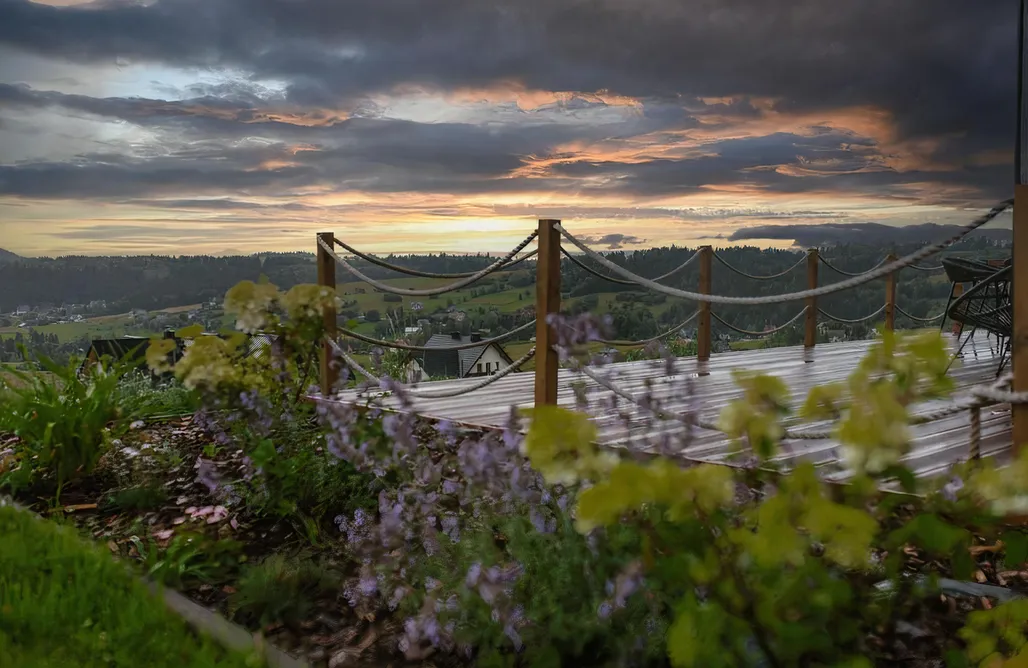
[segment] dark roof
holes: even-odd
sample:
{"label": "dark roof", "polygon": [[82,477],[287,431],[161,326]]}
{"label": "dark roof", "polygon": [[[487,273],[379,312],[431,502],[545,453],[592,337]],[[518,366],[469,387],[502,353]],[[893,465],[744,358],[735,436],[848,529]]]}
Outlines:
{"label": "dark roof", "polygon": [[449,347],[472,342],[472,335],[442,334],[435,334],[426,342],[422,365],[425,372],[430,376],[450,376],[463,377],[471,370],[487,348],[494,347],[509,364],[513,362],[501,346],[495,343],[458,350],[448,350]]}

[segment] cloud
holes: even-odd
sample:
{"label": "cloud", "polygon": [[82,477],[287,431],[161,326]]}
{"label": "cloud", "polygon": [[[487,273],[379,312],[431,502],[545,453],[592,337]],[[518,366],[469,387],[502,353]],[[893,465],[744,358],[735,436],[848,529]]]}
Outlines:
{"label": "cloud", "polygon": [[[814,247],[841,244],[861,244],[873,240],[879,244],[916,244],[945,239],[959,231],[959,227],[952,225],[924,224],[900,227],[871,223],[853,223],[847,224],[757,226],[736,230],[727,237],[728,241],[758,240],[792,240],[794,245],[802,247]],[[1012,233],[1007,229],[980,229],[975,234],[997,240],[1010,240]]]}
{"label": "cloud", "polygon": [[737,227],[770,220],[851,221],[877,217],[854,215],[855,207],[979,207],[1009,195],[1017,42],[1017,1],[911,0],[838,0],[829,7],[818,0],[467,0],[48,0],[0,0],[0,91],[0,199],[49,206],[60,201],[81,204],[94,214],[152,215],[263,220],[278,215],[308,221],[353,203],[422,220],[517,220],[542,213],[586,222],[597,239],[623,220],[637,226],[615,243],[636,244],[669,222],[711,235],[719,222]]}
{"label": "cloud", "polygon": [[610,250],[622,249],[625,245],[634,246],[644,244],[646,240],[632,235],[628,235],[617,233],[612,233],[600,237],[584,236],[580,238],[585,244],[605,246]]}

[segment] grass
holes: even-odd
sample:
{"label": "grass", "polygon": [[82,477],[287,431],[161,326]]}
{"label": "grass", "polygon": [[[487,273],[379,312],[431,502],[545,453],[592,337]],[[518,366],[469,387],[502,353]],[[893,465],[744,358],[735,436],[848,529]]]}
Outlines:
{"label": "grass", "polygon": [[11,337],[20,332],[25,336],[30,329],[45,334],[56,334],[61,342],[71,341],[86,336],[93,338],[111,338],[133,333],[139,334],[144,333],[142,328],[134,327],[132,318],[126,315],[119,316],[103,316],[87,319],[81,322],[71,322],[58,324],[38,325],[28,325],[24,328],[14,327],[8,327],[0,328],[0,338]]}
{"label": "grass", "polygon": [[0,535],[4,536],[0,555],[0,665],[27,668],[135,668],[142,665],[152,668],[208,667],[239,668],[254,664],[244,656],[221,649],[212,640],[194,635],[179,618],[173,615],[132,576],[125,565],[114,561],[110,555],[78,538],[69,528],[44,521],[9,506],[0,507]]}

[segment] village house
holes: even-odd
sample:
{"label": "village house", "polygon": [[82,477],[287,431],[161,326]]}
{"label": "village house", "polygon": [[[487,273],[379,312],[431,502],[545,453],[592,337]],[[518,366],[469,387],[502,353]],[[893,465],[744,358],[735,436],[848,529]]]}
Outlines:
{"label": "village house", "polygon": [[435,334],[425,344],[426,349],[421,360],[421,366],[425,374],[431,378],[450,377],[461,378],[491,375],[514,362],[499,344],[493,343],[456,350],[452,346],[481,341],[481,334],[476,332],[466,336],[462,335],[458,331],[447,334]]}

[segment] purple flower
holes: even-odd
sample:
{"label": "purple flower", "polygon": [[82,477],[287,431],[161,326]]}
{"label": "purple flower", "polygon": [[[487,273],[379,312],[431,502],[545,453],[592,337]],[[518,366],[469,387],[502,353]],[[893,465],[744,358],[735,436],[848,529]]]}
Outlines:
{"label": "purple flower", "polygon": [[220,477],[214,464],[198,456],[194,467],[197,471],[196,481],[207,487],[210,493],[214,493],[218,487],[220,481]]}
{"label": "purple flower", "polygon": [[597,611],[597,614],[600,619],[605,619],[609,618],[613,610],[612,606],[609,602],[605,601],[601,603]]}
{"label": "purple flower", "polygon": [[956,502],[958,497],[958,493],[964,486],[963,480],[958,476],[954,476],[951,480],[944,485],[941,491],[942,496],[949,501]]}

